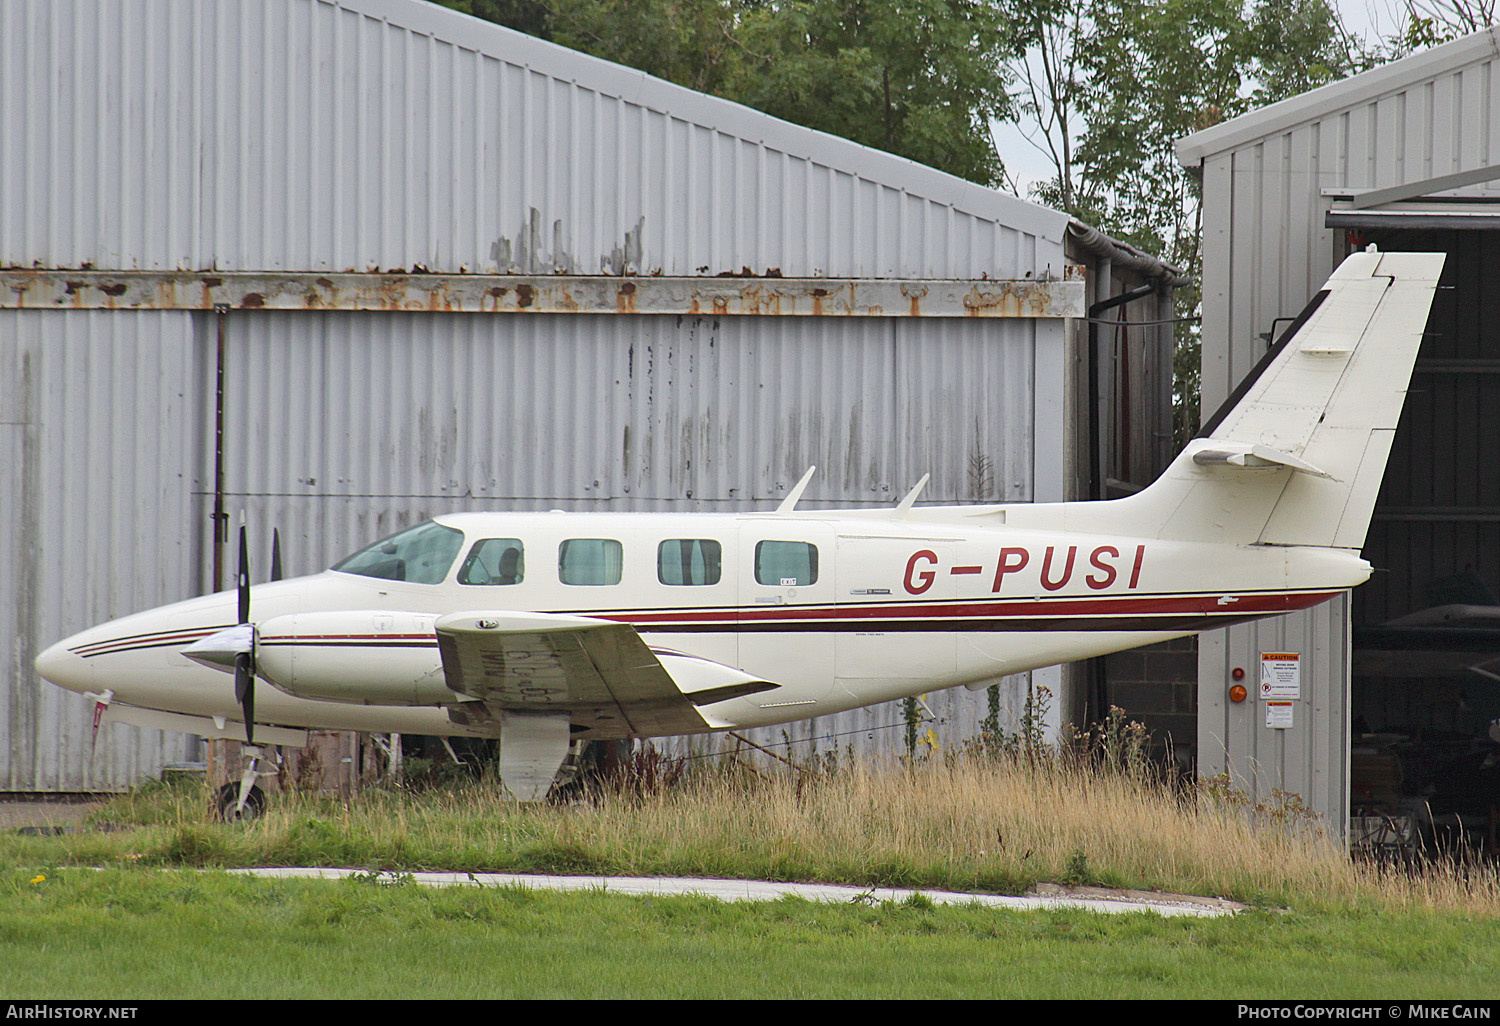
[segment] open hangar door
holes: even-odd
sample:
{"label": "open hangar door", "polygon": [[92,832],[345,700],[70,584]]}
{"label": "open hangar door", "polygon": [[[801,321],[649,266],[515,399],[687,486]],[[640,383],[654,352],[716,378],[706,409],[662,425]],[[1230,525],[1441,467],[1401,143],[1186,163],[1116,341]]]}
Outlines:
{"label": "open hangar door", "polygon": [[1423,341],[1364,551],[1376,572],[1352,597],[1350,840],[1355,847],[1412,851],[1418,847],[1500,853],[1500,497],[1500,289],[1500,229],[1448,228],[1436,217],[1430,227],[1393,227],[1374,218],[1361,226],[1346,225],[1352,250],[1373,242],[1380,250],[1443,251],[1449,256]]}

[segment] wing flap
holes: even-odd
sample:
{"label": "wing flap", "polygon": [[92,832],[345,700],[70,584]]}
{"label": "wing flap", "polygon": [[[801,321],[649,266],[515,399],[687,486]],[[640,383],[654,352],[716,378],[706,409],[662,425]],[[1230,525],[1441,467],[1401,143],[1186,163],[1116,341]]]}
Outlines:
{"label": "wing flap", "polygon": [[512,712],[568,712],[576,730],[590,731],[592,737],[656,736],[703,731],[709,726],[631,625],[601,619],[544,613],[472,611],[441,616],[435,624],[447,687],[479,700],[492,710]]}

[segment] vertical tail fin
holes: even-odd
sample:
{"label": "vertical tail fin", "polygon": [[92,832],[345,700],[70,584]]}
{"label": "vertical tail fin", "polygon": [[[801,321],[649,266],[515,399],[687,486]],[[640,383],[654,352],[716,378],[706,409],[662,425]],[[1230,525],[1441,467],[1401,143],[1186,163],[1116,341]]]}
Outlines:
{"label": "vertical tail fin", "polygon": [[1259,366],[1157,482],[1137,495],[1111,503],[1113,528],[1171,539],[1357,548],[1363,545],[1445,254],[1370,252],[1349,256]]}

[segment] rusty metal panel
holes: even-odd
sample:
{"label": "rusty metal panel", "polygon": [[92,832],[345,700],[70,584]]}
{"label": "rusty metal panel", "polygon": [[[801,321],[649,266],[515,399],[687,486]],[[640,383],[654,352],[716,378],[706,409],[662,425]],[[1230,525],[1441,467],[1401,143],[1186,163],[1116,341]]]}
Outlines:
{"label": "rusty metal panel", "polygon": [[777,270],[788,277],[919,278],[1022,278],[1050,267],[1059,276],[1067,216],[881,152],[810,130],[418,0],[141,0],[124,6],[114,0],[12,0],[0,6],[0,150],[8,158],[0,186],[0,267],[159,270],[482,273],[693,276]]}
{"label": "rusty metal panel", "polygon": [[981,280],[802,279],[725,276],[710,278],[494,275],[122,272],[33,269],[0,270],[0,309],[116,309],[369,310],[415,312],[714,315],[719,316],[1059,318],[1084,316],[1084,269],[1069,264],[1062,279]]}
{"label": "rusty metal panel", "polygon": [[0,512],[0,623],[6,640],[0,682],[0,791],[85,791],[121,789],[185,756],[184,737],[119,725],[105,726],[93,747],[91,706],[85,699],[42,682],[32,671],[33,658],[47,645],[97,622],[194,594],[189,483],[199,452],[193,398],[194,350],[191,315],[179,312],[0,312],[0,485],[6,498]]}

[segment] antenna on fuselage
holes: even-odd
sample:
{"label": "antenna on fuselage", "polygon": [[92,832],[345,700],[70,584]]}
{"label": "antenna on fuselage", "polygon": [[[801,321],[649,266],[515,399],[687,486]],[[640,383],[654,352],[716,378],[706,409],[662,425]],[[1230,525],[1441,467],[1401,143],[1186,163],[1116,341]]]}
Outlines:
{"label": "antenna on fuselage", "polygon": [[800,499],[816,470],[816,465],[809,467],[802,477],[778,507],[775,512],[779,514],[792,512]]}
{"label": "antenna on fuselage", "polygon": [[930,473],[923,475],[919,481],[895,507],[892,512],[892,518],[898,519],[906,517],[921,492],[930,479]]}

